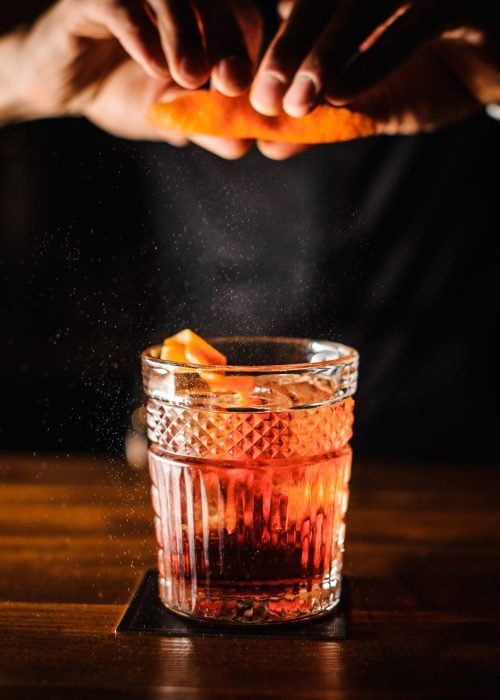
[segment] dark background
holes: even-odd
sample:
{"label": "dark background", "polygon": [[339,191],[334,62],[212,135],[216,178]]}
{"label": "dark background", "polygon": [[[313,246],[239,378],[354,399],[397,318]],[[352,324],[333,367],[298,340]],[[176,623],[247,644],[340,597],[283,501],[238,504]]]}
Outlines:
{"label": "dark background", "polygon": [[162,144],[127,143],[101,132],[82,120],[60,120],[13,126],[0,130],[0,321],[1,449],[121,452],[131,410],[141,402],[139,351],[186,326],[203,334],[281,334],[333,339],[353,344],[361,353],[361,375],[357,406],[356,447],[360,454],[374,456],[494,460],[497,417],[495,394],[497,360],[493,337],[498,318],[497,293],[498,180],[488,173],[499,172],[500,124],[480,113],[467,122],[434,134],[415,137],[382,137],[318,148],[285,163],[270,162],[256,152],[237,162],[226,162],[195,147],[178,150]]}

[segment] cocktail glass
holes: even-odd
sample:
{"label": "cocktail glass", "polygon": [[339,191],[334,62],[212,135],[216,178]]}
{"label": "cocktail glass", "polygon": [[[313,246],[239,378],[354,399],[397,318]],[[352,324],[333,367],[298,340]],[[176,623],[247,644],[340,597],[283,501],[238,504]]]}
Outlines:
{"label": "cocktail glass", "polygon": [[233,364],[226,366],[200,366],[161,360],[159,345],[143,352],[143,377],[146,396],[150,470],[157,542],[160,596],[165,606],[177,613],[197,619],[238,623],[288,622],[316,616],[332,609],[339,602],[348,492],[352,455],[350,445],[358,362],[357,351],[338,343],[291,338],[241,337],[215,339],[211,341]]}

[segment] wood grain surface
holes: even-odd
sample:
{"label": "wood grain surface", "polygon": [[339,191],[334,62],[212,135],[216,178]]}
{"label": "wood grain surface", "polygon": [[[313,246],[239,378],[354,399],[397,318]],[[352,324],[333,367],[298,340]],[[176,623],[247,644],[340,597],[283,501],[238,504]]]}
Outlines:
{"label": "wood grain surface", "polygon": [[476,465],[402,464],[354,464],[347,532],[346,569],[352,580],[349,639],[344,642],[235,638],[209,639],[115,636],[114,629],[142,572],[156,562],[147,474],[133,472],[123,464],[97,457],[0,456],[0,697],[27,700],[51,698],[288,698],[292,699],[411,698],[497,698],[500,679],[500,470]]}

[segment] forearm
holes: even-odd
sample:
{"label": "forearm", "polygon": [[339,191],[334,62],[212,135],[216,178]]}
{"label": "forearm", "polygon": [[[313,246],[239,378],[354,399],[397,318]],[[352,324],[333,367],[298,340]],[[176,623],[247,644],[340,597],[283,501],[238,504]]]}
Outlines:
{"label": "forearm", "polygon": [[23,63],[21,59],[22,44],[25,33],[25,28],[29,27],[41,13],[54,3],[54,0],[17,0],[13,2],[0,2],[0,126],[10,122],[29,119],[31,115],[28,102],[23,92]]}
{"label": "forearm", "polygon": [[20,121],[30,118],[29,107],[23,91],[23,70],[21,57],[22,51],[22,45],[24,34],[20,29],[0,37],[0,126],[11,122]]}

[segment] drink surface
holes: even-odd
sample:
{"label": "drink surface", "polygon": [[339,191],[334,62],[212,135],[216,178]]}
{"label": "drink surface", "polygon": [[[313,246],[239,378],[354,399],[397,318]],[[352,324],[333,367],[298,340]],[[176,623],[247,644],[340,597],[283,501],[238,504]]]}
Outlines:
{"label": "drink surface", "polygon": [[[352,434],[353,398],[320,405],[325,389],[315,380],[265,388],[275,402],[275,409],[256,412],[213,410],[171,405],[151,398],[148,403],[148,427],[152,443],[149,454],[156,533],[159,546],[160,589],[163,602],[178,612],[197,617],[247,623],[292,620],[331,609],[339,600],[348,485],[351,467],[351,452],[348,442]],[[310,408],[293,408],[308,401]]]}

